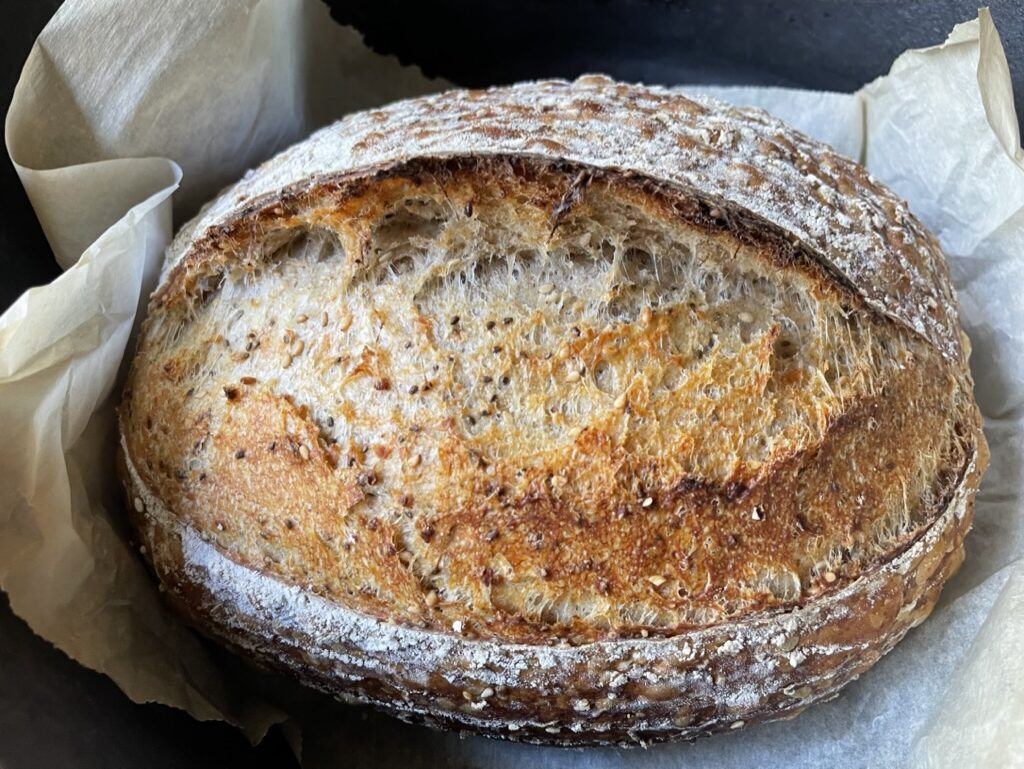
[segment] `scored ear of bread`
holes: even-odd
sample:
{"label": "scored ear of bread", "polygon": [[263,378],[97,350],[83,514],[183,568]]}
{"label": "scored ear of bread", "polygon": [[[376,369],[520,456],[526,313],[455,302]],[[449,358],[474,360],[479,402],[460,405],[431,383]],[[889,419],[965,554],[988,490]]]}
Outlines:
{"label": "scored ear of bread", "polygon": [[564,743],[647,741],[694,735],[796,712],[861,673],[931,610],[942,583],[960,562],[971,503],[987,458],[950,286],[938,246],[903,206],[854,165],[759,114],[694,102],[671,92],[589,79],[429,97],[347,119],[282,154],[216,200],[178,235],[150,310],[121,410],[123,469],[137,530],[172,600],[202,629],[333,693],[375,703],[405,717],[522,739]]}

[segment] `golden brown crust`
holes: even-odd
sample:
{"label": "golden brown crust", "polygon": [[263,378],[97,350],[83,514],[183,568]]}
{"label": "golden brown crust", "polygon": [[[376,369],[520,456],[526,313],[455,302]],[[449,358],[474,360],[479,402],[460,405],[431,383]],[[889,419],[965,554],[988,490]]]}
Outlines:
{"label": "golden brown crust", "polygon": [[[510,155],[413,160],[329,175],[253,201],[195,239],[166,275],[154,300],[121,412],[127,488],[156,571],[198,625],[335,693],[349,692],[410,717],[491,730],[517,723],[513,738],[569,743],[664,739],[792,713],[858,675],[929,611],[944,580],[962,557],[962,540],[985,454],[968,374],[954,355],[872,308],[861,285],[779,227],[728,201],[643,176],[574,163]],[[435,646],[417,661],[355,641],[368,626]],[[277,591],[316,606],[314,628],[295,623],[289,607],[283,632],[261,598]],[[552,643],[570,646],[541,683],[523,666]],[[607,688],[625,650],[637,683]],[[328,235],[335,251],[312,257],[307,243]],[[642,645],[669,644],[664,664]],[[351,640],[322,634],[336,620]],[[213,584],[229,572],[252,585]],[[554,273],[568,276],[564,286],[541,282]],[[494,681],[473,667],[490,659]],[[949,292],[939,269],[935,293]]]}
{"label": "golden brown crust", "polygon": [[961,562],[983,455],[974,458],[944,504],[945,511],[904,551],[844,590],[791,610],[660,639],[605,641],[578,646],[518,646],[436,633],[375,620],[236,565],[165,510],[140,484],[121,453],[121,468],[143,548],[174,605],[198,628],[245,654],[299,676],[306,683],[347,700],[370,703],[408,721],[525,741],[564,745],[617,744],[625,746],[696,737],[795,715],[810,704],[831,697],[846,683],[863,673],[932,611],[942,586]]}

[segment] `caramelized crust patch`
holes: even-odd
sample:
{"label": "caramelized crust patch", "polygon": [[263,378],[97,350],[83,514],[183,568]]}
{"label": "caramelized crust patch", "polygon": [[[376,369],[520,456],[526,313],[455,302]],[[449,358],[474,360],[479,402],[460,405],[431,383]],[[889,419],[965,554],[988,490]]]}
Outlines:
{"label": "caramelized crust patch", "polygon": [[940,352],[905,328],[866,309],[857,297],[784,239],[677,191],[598,171],[522,159],[475,162],[438,161],[333,185],[265,211],[200,245],[176,267],[148,319],[121,414],[128,450],[143,479],[172,510],[234,559],[370,615],[445,631],[455,622],[467,632],[514,643],[672,634],[799,603],[842,587],[908,545],[940,510],[964,461],[971,401]]}

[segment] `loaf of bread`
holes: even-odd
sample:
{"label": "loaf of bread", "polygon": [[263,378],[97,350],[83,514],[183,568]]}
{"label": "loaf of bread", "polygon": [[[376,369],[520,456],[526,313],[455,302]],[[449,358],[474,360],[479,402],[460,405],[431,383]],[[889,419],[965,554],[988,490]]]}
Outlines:
{"label": "loaf of bread", "polygon": [[695,736],[794,715],[866,671],[933,608],[943,584],[958,566],[987,452],[967,364],[968,349],[941,249],[903,203],[859,166],[758,111],[734,108],[674,92],[591,77],[421,98],[350,116],[282,153],[221,194],[176,236],[150,307],[120,411],[121,467],[135,532],[168,598],[194,626],[245,654],[345,700],[370,703],[407,720],[533,742],[638,744]]}

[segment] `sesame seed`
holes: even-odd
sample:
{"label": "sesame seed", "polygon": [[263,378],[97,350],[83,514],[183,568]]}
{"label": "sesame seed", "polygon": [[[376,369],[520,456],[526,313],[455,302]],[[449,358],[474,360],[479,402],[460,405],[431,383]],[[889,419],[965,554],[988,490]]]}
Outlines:
{"label": "sesame seed", "polygon": [[493,688],[487,686],[480,694],[480,699],[487,699],[494,696],[495,692]]}
{"label": "sesame seed", "polygon": [[568,383],[575,383],[581,381],[581,376],[579,372],[574,370],[575,371],[570,371],[565,380]]}
{"label": "sesame seed", "polygon": [[835,582],[837,580],[837,576],[833,571],[825,572],[824,577],[825,581],[830,584]]}
{"label": "sesame seed", "polygon": [[304,343],[302,339],[296,339],[292,344],[288,350],[289,354],[293,357],[298,357],[303,353],[304,349]]}
{"label": "sesame seed", "polygon": [[300,314],[296,319],[297,324],[303,324],[308,321],[308,315],[304,313]]}
{"label": "sesame seed", "polygon": [[135,497],[133,501],[133,505],[137,513],[141,513],[144,509],[144,505],[143,500],[139,497]]}
{"label": "sesame seed", "polygon": [[329,322],[329,316],[327,312],[323,311],[321,315],[320,322],[322,327],[326,327]]}
{"label": "sesame seed", "polygon": [[246,376],[241,378],[240,382],[244,385],[250,386],[256,384],[258,380],[254,377],[250,376]]}
{"label": "sesame seed", "polygon": [[546,295],[552,293],[555,289],[554,285],[550,283],[546,283],[539,286],[539,292]]}
{"label": "sesame seed", "polygon": [[308,447],[304,444],[299,446],[299,453],[300,457],[304,460],[309,460],[310,456],[310,451]]}
{"label": "sesame seed", "polygon": [[289,354],[285,354],[282,359],[282,368],[286,369],[290,367],[293,361],[293,357]]}
{"label": "sesame seed", "polygon": [[516,724],[508,724],[507,727],[508,731],[512,732],[516,732],[520,730],[520,726]]}
{"label": "sesame seed", "polygon": [[414,384],[409,386],[407,390],[408,394],[413,395],[417,394],[419,390],[419,385]]}
{"label": "sesame seed", "polygon": [[351,312],[344,310],[340,316],[338,325],[340,330],[343,332],[347,332],[352,325],[353,319]]}
{"label": "sesame seed", "polygon": [[667,580],[663,576],[657,575],[652,575],[647,577],[647,579],[653,586],[658,587],[664,584]]}
{"label": "sesame seed", "polygon": [[737,729],[741,728],[745,725],[745,721],[741,720],[737,720],[731,724],[730,729]]}
{"label": "sesame seed", "polygon": [[650,508],[653,504],[653,498],[649,496],[644,498],[641,504],[642,508]]}
{"label": "sesame seed", "polygon": [[722,214],[721,210],[716,207],[709,210],[709,216],[713,219],[717,219],[721,218]]}
{"label": "sesame seed", "polygon": [[426,603],[429,607],[433,607],[437,605],[439,600],[438,594],[436,590],[431,590],[426,594],[425,599]]}
{"label": "sesame seed", "polygon": [[246,454],[245,449],[239,449],[235,452],[234,457],[237,459],[242,459],[244,458]]}
{"label": "sesame seed", "polygon": [[625,391],[616,398],[613,406],[617,409],[621,409],[625,407],[628,399],[628,395]]}
{"label": "sesame seed", "polygon": [[457,633],[461,633],[465,624],[461,620],[457,620],[452,623],[452,630]]}
{"label": "sesame seed", "polygon": [[743,311],[738,314],[738,318],[741,322],[745,323],[749,323],[753,322],[753,316],[748,312]]}

